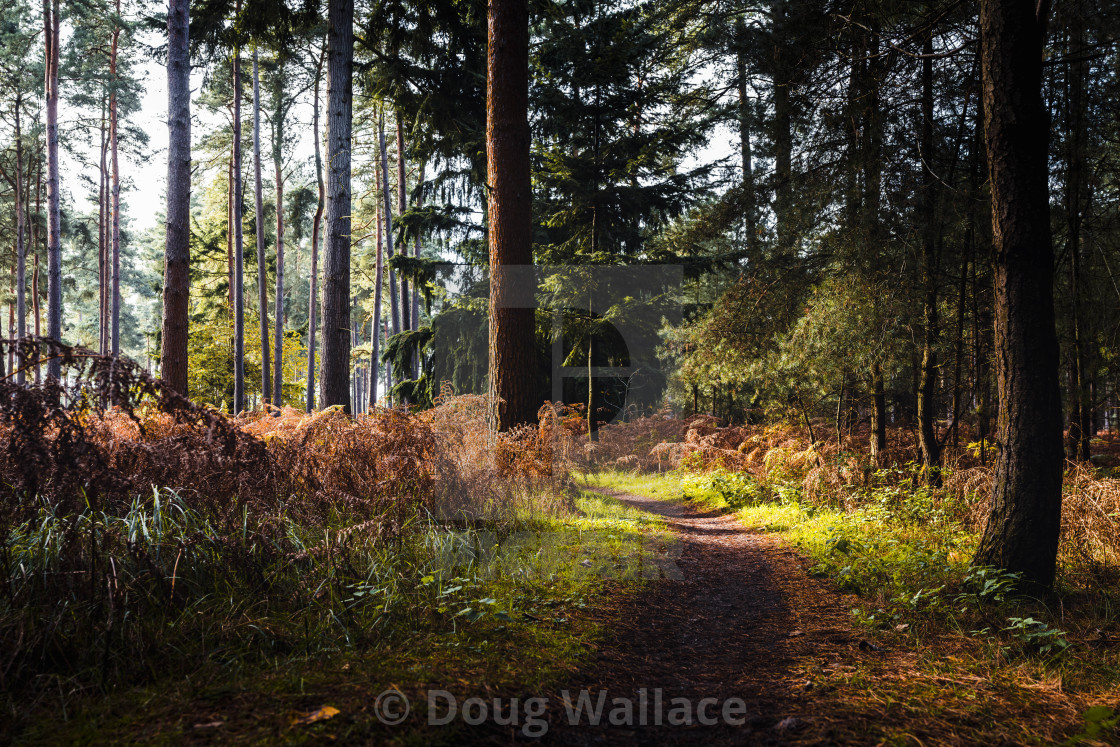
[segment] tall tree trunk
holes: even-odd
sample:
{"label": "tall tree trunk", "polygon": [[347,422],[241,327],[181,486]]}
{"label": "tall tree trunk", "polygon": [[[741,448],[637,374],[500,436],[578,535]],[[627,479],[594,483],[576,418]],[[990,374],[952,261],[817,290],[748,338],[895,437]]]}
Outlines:
{"label": "tall tree trunk", "polygon": [[[119,21],[114,20],[110,56],[110,82],[112,86],[109,101],[109,134],[111,157],[111,198],[112,202],[111,221],[111,337],[110,352],[115,359],[120,353],[120,184],[118,139],[119,125],[118,121],[117,70],[117,59],[119,40]],[[116,0],[115,5],[116,17],[120,18],[120,0]]]}
{"label": "tall tree trunk", "polygon": [[168,124],[169,136],[167,206],[161,364],[161,375],[164,382],[174,390],[184,395],[188,392],[188,354],[190,199],[190,170],[191,158],[190,123],[189,0],[169,0],[168,23],[169,46],[168,53]]}
{"label": "tall tree trunk", "polygon": [[[370,326],[371,351],[370,364],[367,369],[367,393],[368,397],[364,402],[363,406],[366,412],[371,412],[375,410],[377,397],[377,362],[375,352],[377,348],[378,324],[378,314],[371,315]],[[380,257],[380,244],[377,252]]]}
{"label": "tall tree trunk", "polygon": [[107,241],[109,216],[108,203],[108,129],[107,124],[108,112],[107,100],[103,99],[100,127],[99,199],[98,212],[98,252],[99,346],[98,351],[102,356],[109,353],[109,261],[109,242]]}
{"label": "tall tree trunk", "polygon": [[993,230],[996,363],[999,398],[999,444],[990,514],[980,540],[974,562],[1021,573],[1023,581],[1038,587],[1050,587],[1054,577],[1060,525],[1063,463],[1061,409],[1053,300],[1053,256],[1049,219],[1047,162],[1049,125],[1041,94],[1042,58],[1050,6],[1024,0],[982,0],[980,17],[985,127],[993,210]]}
{"label": "tall tree trunk", "polygon": [[[41,304],[39,291],[40,283],[39,239],[38,220],[41,213],[41,202],[43,181],[42,176],[42,150],[37,148],[36,157],[35,184],[35,203],[33,215],[26,210],[29,205],[30,187],[29,183],[25,200],[25,225],[29,226],[28,234],[29,240],[28,246],[32,247],[33,255],[32,288],[32,308],[34,333],[36,337],[41,337]],[[34,365],[34,375],[36,383],[41,383],[41,360],[37,358]],[[30,165],[27,173],[30,178]]]}
{"label": "tall tree trunk", "polygon": [[[244,258],[242,209],[243,205],[241,139],[241,101],[243,94],[240,53],[240,41],[235,45],[233,59],[234,99],[233,114],[233,210],[234,262],[234,391],[233,413],[238,415],[246,408],[244,373]],[[235,7],[235,16],[240,18],[241,2],[237,0]]]}
{"label": "tall tree trunk", "polygon": [[[398,203],[398,215],[403,215],[407,210],[407,195],[405,149],[403,122],[399,110],[396,114],[397,171]],[[401,331],[408,331],[412,329],[409,298],[409,285],[407,279],[403,274],[400,279],[401,321]],[[402,242],[401,255],[407,256],[407,245]]]}
{"label": "tall tree trunk", "polygon": [[[21,121],[21,112],[23,96],[21,89],[16,91],[14,117],[14,133],[16,157],[15,175],[13,180],[16,223],[16,267],[15,272],[17,340],[23,340],[26,336],[26,250],[23,202],[26,198],[23,194],[23,155]],[[14,363],[17,367],[16,380],[19,385],[25,384],[26,378],[23,361],[17,359]]]}
{"label": "tall tree trunk", "polygon": [[233,147],[231,138],[231,148],[227,164],[227,224],[226,239],[227,261],[228,310],[231,320],[234,312],[235,269],[234,250],[234,222],[233,218],[234,188],[233,161]]}
{"label": "tall tree trunk", "polygon": [[923,471],[927,483],[936,486],[941,484],[941,466],[940,447],[936,432],[937,362],[936,351],[939,334],[937,287],[939,270],[936,181],[933,158],[934,126],[933,58],[932,30],[923,44],[920,143],[922,232],[921,239],[921,276],[924,295],[923,301],[924,311],[923,338],[917,398],[918,431]]}
{"label": "tall tree trunk", "polygon": [[[371,376],[370,399],[367,408],[371,410],[377,405],[377,373],[380,357],[380,326],[383,291],[384,259],[383,250],[383,224],[381,211],[377,210],[376,219],[376,254],[374,280],[374,304],[371,325]],[[375,162],[375,178],[380,192],[382,183],[380,162]]]}
{"label": "tall tree trunk", "polygon": [[327,53],[328,75],[327,228],[327,244],[324,265],[322,386],[321,401],[323,406],[342,405],[349,412],[350,304],[351,172],[352,83],[353,61],[353,0],[328,0],[328,30]]}
{"label": "tall tree trunk", "polygon": [[[60,207],[58,113],[59,93],[58,89],[59,67],[60,23],[59,0],[43,0],[46,48],[45,55],[46,140],[47,144],[48,260],[48,311],[47,336],[54,340],[61,340],[62,301],[61,288],[61,216]],[[61,377],[61,361],[53,356],[48,363],[48,378],[58,381]]]}
{"label": "tall tree trunk", "polygon": [[260,94],[258,53],[254,44],[253,57],[253,142],[256,244],[258,300],[260,340],[262,353],[262,403],[267,404],[272,402],[271,370],[268,315],[267,268],[265,253],[265,243],[262,168],[261,161]]}
{"label": "tall tree trunk", "polygon": [[792,129],[792,103],[791,98],[792,76],[790,52],[786,47],[788,43],[787,13],[786,0],[774,0],[771,8],[773,71],[773,96],[774,118],[772,125],[775,167],[775,199],[774,208],[776,223],[778,248],[783,254],[792,251],[793,238],[792,217],[793,194],[792,161],[793,134]]}
{"label": "tall tree trunk", "polygon": [[[8,303],[8,335],[9,339],[18,338],[16,330],[16,303]],[[14,373],[17,366],[17,362],[15,356],[15,346],[9,345],[7,348],[7,369],[10,373]],[[15,299],[17,293],[16,286],[16,274],[17,270],[16,263],[12,263],[10,277],[10,296]]]}
{"label": "tall tree trunk", "polygon": [[325,194],[320,143],[321,134],[319,125],[320,111],[320,87],[323,64],[326,52],[325,46],[320,54],[316,70],[313,107],[313,133],[317,190],[317,206],[313,221],[311,255],[309,302],[309,327],[307,393],[306,410],[310,413],[314,408],[316,369],[315,359],[316,351],[317,315],[319,301],[318,294],[318,272],[320,227],[325,205]]}
{"label": "tall tree trunk", "polygon": [[490,290],[489,317],[489,388],[492,428],[501,431],[536,420],[535,371],[535,314],[524,287],[526,278],[515,275],[532,264],[531,225],[530,138],[528,119],[528,0],[490,0],[488,6],[487,84],[487,164]]}
{"label": "tall tree trunk", "polygon": [[[405,146],[403,120],[399,109],[396,114],[398,215],[403,215],[407,210],[407,173],[405,155]],[[400,296],[401,326],[403,331],[409,331],[413,329],[409,288],[409,282],[403,273],[400,277]],[[409,377],[413,368],[411,358],[397,375],[402,380]],[[404,258],[408,256],[408,243],[402,240],[400,252]],[[406,405],[410,404],[408,398],[402,398],[402,403]]]}
{"label": "tall tree trunk", "polygon": [[272,152],[275,175],[276,205],[276,278],[274,324],[274,345],[273,402],[278,406],[282,406],[283,366],[283,345],[285,320],[284,311],[285,253],[284,230],[284,184],[282,154],[282,143],[285,123],[284,74],[283,65],[277,65],[275,86],[276,108],[273,121]]}
{"label": "tall tree trunk", "polygon": [[[394,335],[400,333],[400,312],[398,303],[396,275],[391,263],[394,253],[391,201],[391,193],[389,183],[387,149],[384,128],[383,114],[379,113],[378,127],[379,131],[379,144],[381,163],[381,186],[385,223],[384,229],[385,233],[386,262],[390,264],[388,271],[388,281],[390,301],[390,315],[391,331]],[[386,361],[386,369],[390,371],[388,378],[389,383],[386,392],[387,400],[391,406],[393,402],[393,384],[392,365]],[[388,331],[385,337],[387,345],[389,337]]]}
{"label": "tall tree trunk", "polygon": [[[39,292],[40,284],[39,280],[40,274],[40,266],[38,249],[32,241],[32,257],[33,261],[31,287],[33,330],[34,336],[38,339],[41,335],[41,325]],[[41,383],[41,367],[40,363],[41,357],[37,356],[33,368],[34,379],[36,384]]]}
{"label": "tall tree trunk", "polygon": [[[413,329],[420,329],[420,312],[418,284],[415,280],[412,284],[412,321]],[[412,357],[412,378],[418,381],[420,374],[420,357],[418,349]],[[422,248],[420,232],[418,231],[415,238],[414,251],[414,258],[420,259],[422,252]],[[417,185],[418,195],[420,194],[419,190],[424,182],[425,172],[424,163],[420,162]],[[418,197],[418,207],[422,198]]]}
{"label": "tall tree trunk", "polygon": [[[387,151],[383,119],[379,113],[379,143],[381,163],[382,183],[382,194],[384,206],[385,220],[386,252],[387,261],[391,262],[394,255],[392,211],[391,206],[391,193],[389,184]],[[396,278],[395,272],[390,265],[389,274],[389,284],[392,333],[396,334],[401,331],[400,312],[398,302]]]}
{"label": "tall tree trunk", "polygon": [[748,96],[748,75],[747,62],[749,49],[745,22],[740,14],[736,20],[734,40],[736,59],[736,79],[738,98],[738,120],[740,140],[740,150],[744,204],[744,218],[747,234],[747,245],[753,252],[757,247],[758,243],[751,135],[751,115],[750,100]]}
{"label": "tall tree trunk", "polygon": [[1071,378],[1067,455],[1069,459],[1087,461],[1090,456],[1091,439],[1094,435],[1091,423],[1092,401],[1089,384],[1090,376],[1087,365],[1087,352],[1092,346],[1086,343],[1087,320],[1083,312],[1082,299],[1081,237],[1084,207],[1082,202],[1086,137],[1085,86],[1086,68],[1084,58],[1084,22],[1081,3],[1076,3],[1077,15],[1072,21],[1072,37],[1069,53],[1074,59],[1067,68],[1067,107],[1066,130],[1068,141],[1066,157],[1067,161],[1065,192],[1065,205],[1068,247],[1070,258],[1070,287],[1072,342],[1070,374]]}

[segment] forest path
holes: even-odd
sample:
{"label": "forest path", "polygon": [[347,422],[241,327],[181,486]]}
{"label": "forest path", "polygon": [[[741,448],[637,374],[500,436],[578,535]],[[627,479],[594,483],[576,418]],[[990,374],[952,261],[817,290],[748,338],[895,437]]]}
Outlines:
{"label": "forest path", "polygon": [[[636,508],[663,517],[684,546],[676,563],[679,572],[669,572],[644,590],[617,600],[605,621],[613,633],[568,689],[573,698],[580,688],[608,692],[601,726],[566,726],[562,713],[552,715],[554,727],[547,741],[556,744],[831,744],[826,735],[837,725],[827,697],[814,691],[810,672],[848,670],[860,658],[880,656],[877,649],[861,640],[849,623],[850,602],[807,574],[805,559],[775,536],[758,533],[739,523],[733,514],[698,511],[682,502],[655,499],[604,489],[598,491]],[[673,697],[687,698],[695,710],[702,698],[714,698],[718,705],[706,712],[720,722],[713,726],[694,724],[653,727],[655,688],[661,688],[665,724]],[[645,688],[646,726],[606,726],[613,697],[642,703],[640,689]],[[725,724],[720,710],[728,698],[739,698],[746,702],[745,724]],[[563,702],[562,691],[556,692],[551,702]]]}

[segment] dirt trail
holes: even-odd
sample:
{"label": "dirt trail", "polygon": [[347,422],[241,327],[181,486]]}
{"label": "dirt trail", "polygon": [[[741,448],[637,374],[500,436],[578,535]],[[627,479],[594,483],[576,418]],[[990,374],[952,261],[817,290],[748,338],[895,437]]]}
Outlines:
{"label": "dirt trail", "polygon": [[[600,726],[567,726],[564,711],[554,712],[548,741],[554,744],[828,744],[833,723],[824,695],[814,691],[805,668],[833,670],[854,664],[853,659],[880,655],[851,629],[845,599],[808,576],[801,557],[777,538],[746,529],[731,515],[713,512],[701,513],[681,503],[651,499],[635,495],[602,491],[632,506],[664,517],[683,543],[679,579],[665,578],[639,593],[620,600],[607,621],[615,633],[568,689],[574,695],[579,688],[608,691],[606,712],[615,696],[640,703],[640,688],[646,688],[647,726],[609,726],[605,714]],[[715,698],[720,706],[730,697],[746,701],[745,723],[739,726],[726,725],[717,707],[706,712],[721,722],[714,726],[695,725],[652,726],[654,689],[661,687],[665,718],[672,697],[688,698],[694,708],[702,698]],[[562,701],[561,691],[555,692],[552,701]]]}

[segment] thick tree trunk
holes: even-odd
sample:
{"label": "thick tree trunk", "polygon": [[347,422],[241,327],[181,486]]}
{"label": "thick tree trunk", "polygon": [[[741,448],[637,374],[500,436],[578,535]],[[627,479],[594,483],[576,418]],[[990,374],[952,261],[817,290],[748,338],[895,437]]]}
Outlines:
{"label": "thick tree trunk", "polygon": [[350,303],[351,177],[352,79],[353,67],[353,0],[328,0],[327,64],[328,68],[327,171],[327,243],[324,261],[322,386],[321,399],[322,406],[341,405],[349,412]]}
{"label": "thick tree trunk", "polygon": [[1024,0],[982,0],[980,16],[985,123],[993,212],[994,277],[996,362],[999,399],[999,444],[990,515],[980,540],[974,562],[1021,573],[1023,581],[1038,587],[1050,587],[1054,576],[1060,526],[1063,461],[1061,410],[1053,300],[1053,256],[1049,220],[1047,160],[1049,125],[1041,94],[1042,58],[1049,6]]}
{"label": "thick tree trunk", "polygon": [[258,303],[260,339],[262,355],[262,403],[267,404],[272,402],[271,371],[268,314],[267,269],[265,253],[265,241],[261,153],[260,98],[258,52],[254,45],[253,56],[253,141],[255,212],[257,271]]}
{"label": "thick tree trunk", "polygon": [[314,408],[315,398],[316,362],[315,364],[319,297],[318,290],[318,272],[320,227],[325,205],[325,192],[322,168],[319,121],[320,115],[320,99],[319,95],[323,64],[326,52],[325,46],[319,58],[316,70],[313,107],[313,133],[318,200],[313,222],[312,236],[309,299],[309,332],[306,411],[310,413]]}
{"label": "thick tree trunk", "polygon": [[[109,136],[111,156],[111,198],[112,202],[111,217],[111,335],[110,353],[115,359],[120,353],[120,306],[121,302],[120,283],[120,184],[118,135],[119,131],[117,85],[117,57],[119,41],[119,25],[114,22],[110,54],[110,79],[112,86],[109,102]],[[118,18],[120,14],[120,0],[116,0],[115,8]]]}
{"label": "thick tree trunk", "polygon": [[514,275],[532,265],[531,224],[530,137],[528,118],[528,0],[490,0],[488,7],[487,84],[487,164],[490,289],[489,320],[489,388],[492,428],[501,431],[536,420],[534,378],[536,369],[534,340],[535,316],[525,297],[525,278]]}
{"label": "thick tree trunk", "polygon": [[928,36],[923,46],[920,142],[922,235],[921,240],[921,277],[924,295],[923,303],[924,309],[923,338],[917,398],[918,433],[923,472],[927,483],[936,486],[941,484],[941,458],[935,423],[937,414],[937,348],[939,329],[937,288],[939,269],[936,181],[933,158],[934,124],[932,36]]}
{"label": "thick tree trunk", "polygon": [[[243,95],[240,60],[240,45],[236,44],[234,50],[233,67],[234,89],[233,124],[233,208],[232,212],[234,241],[234,327],[235,331],[234,348],[234,400],[232,408],[235,415],[241,413],[246,407],[244,372],[244,257],[242,207],[243,202],[241,144],[241,100]],[[242,3],[238,0],[235,7],[236,16],[240,16]]]}
{"label": "thick tree trunk", "polygon": [[[46,47],[45,84],[46,111],[48,234],[48,307],[47,336],[54,340],[61,340],[62,301],[61,288],[61,218],[60,205],[58,113],[59,93],[58,89],[59,67],[60,23],[59,0],[43,0]],[[53,356],[48,363],[47,377],[58,381],[61,377],[61,361]]]}

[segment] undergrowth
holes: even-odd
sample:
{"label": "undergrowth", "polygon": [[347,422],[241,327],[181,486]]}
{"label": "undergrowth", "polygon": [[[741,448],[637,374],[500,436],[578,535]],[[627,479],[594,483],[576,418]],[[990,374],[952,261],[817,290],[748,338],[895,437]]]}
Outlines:
{"label": "undergrowth", "polygon": [[77,742],[82,725],[113,719],[103,703],[151,688],[164,699],[184,679],[217,683],[264,677],[292,667],[308,672],[316,661],[379,656],[385,667],[372,666],[374,677],[384,677],[392,660],[425,660],[462,648],[461,669],[529,646],[538,674],[563,670],[581,651],[568,627],[579,608],[609,585],[656,577],[656,526],[606,499],[576,495],[566,476],[569,430],[557,409],[542,408],[540,424],[503,435],[488,432],[486,398],[445,394],[430,411],[380,410],[352,418],[335,407],[309,416],[291,409],[228,416],[185,400],[129,363],[42,341],[22,341],[17,352],[23,365],[41,356],[61,359],[65,382],[26,386],[0,380],[0,710],[0,742],[19,732],[26,738],[50,738],[64,723]]}

